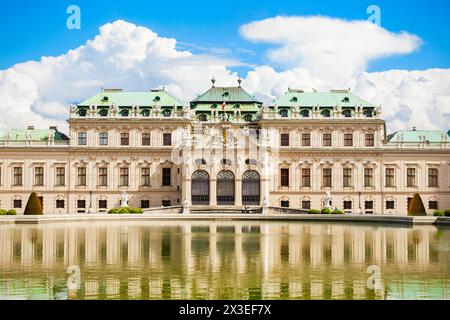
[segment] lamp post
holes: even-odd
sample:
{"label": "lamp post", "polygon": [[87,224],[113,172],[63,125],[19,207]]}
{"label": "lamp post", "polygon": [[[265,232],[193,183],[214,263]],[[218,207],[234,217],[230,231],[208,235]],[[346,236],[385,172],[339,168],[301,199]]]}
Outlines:
{"label": "lamp post", "polygon": [[90,201],[88,213],[92,213],[92,197],[93,191],[89,191],[90,199]]}

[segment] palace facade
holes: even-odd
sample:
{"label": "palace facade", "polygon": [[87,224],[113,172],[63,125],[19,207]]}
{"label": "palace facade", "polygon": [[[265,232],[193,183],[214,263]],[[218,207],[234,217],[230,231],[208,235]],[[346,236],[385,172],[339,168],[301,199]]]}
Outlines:
{"label": "palace facade", "polygon": [[31,126],[24,130],[0,130],[0,209],[14,208],[21,215],[32,190],[40,197],[45,213],[69,213],[102,212],[120,206],[121,194],[126,193],[131,207],[189,206],[191,210],[239,210],[245,207],[287,207],[300,209],[321,208],[326,192],[331,194],[332,206],[353,213],[406,215],[408,202],[419,192],[429,215],[436,209],[450,208],[450,137],[446,132],[414,129],[387,134],[381,107],[365,101],[348,90],[332,90],[328,92],[307,92],[291,89],[268,106],[243,89],[240,80],[237,87],[216,87],[214,80],[210,89],[185,106],[163,89],[146,92],[126,92],[119,89],[105,89],[96,95],[70,108],[69,136],[55,128],[37,129]]}

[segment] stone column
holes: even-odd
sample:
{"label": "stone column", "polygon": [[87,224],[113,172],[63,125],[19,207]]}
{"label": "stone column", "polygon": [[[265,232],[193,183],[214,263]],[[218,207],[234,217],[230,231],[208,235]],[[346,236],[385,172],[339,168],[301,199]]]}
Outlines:
{"label": "stone column", "polygon": [[217,205],[217,181],[215,177],[210,177],[210,206],[212,207],[216,207]]}
{"label": "stone column", "polygon": [[242,207],[242,179],[235,179],[235,206],[238,207]]}

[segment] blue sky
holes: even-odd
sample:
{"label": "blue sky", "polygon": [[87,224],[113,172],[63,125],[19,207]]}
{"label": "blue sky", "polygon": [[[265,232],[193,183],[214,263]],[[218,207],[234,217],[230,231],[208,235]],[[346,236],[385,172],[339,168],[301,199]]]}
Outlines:
{"label": "blue sky", "polygon": [[[251,43],[239,36],[239,27],[248,22],[280,15],[320,15],[353,20],[367,18],[366,8],[373,3],[381,8],[382,27],[393,32],[406,31],[420,37],[424,42],[420,49],[408,55],[390,57],[372,62],[369,66],[368,71],[382,71],[390,69],[423,69],[435,67],[446,68],[450,66],[450,38],[448,34],[449,26],[450,2],[445,0],[413,1],[377,1],[373,0],[337,1],[317,0],[273,1],[255,0],[235,1],[155,1],[58,0],[22,1],[1,1],[0,8],[2,17],[0,21],[1,39],[0,69],[5,69],[17,63],[29,60],[37,60],[44,55],[59,55],[82,44],[96,35],[101,25],[120,19],[150,28],[161,36],[177,38],[180,48],[185,48],[194,52],[202,51],[201,47],[228,48],[214,52],[238,58],[246,63],[255,64],[266,63],[264,53],[268,45]],[[66,8],[73,3],[81,7],[82,30],[67,30],[66,25]]]}
{"label": "blue sky", "polygon": [[[347,88],[371,103],[382,106],[388,132],[412,128],[448,130],[450,121],[450,0],[409,1],[403,0],[365,0],[343,1],[319,0],[267,1],[263,0],[217,1],[62,0],[19,1],[0,1],[0,51],[0,113],[8,113],[8,118],[0,116],[0,128],[57,125],[65,127],[70,104],[90,97],[106,86],[134,91],[165,87],[175,97],[186,103],[209,87],[212,75],[217,79],[217,85],[236,85],[238,74],[243,80],[243,87],[268,104],[291,88],[325,91],[335,88]],[[81,30],[67,29],[67,7],[77,5],[81,10]],[[381,27],[368,22],[367,7],[377,5],[381,11]]]}

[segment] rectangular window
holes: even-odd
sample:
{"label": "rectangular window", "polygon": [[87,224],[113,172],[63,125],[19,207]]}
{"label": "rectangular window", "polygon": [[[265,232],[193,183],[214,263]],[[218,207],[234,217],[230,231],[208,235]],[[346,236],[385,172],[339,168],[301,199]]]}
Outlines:
{"label": "rectangular window", "polygon": [[281,207],[288,208],[289,208],[289,201],[285,200],[282,200],[280,203]]}
{"label": "rectangular window", "polygon": [[347,201],[343,201],[343,209],[346,210],[351,210],[352,208],[352,201],[346,200]]}
{"label": "rectangular window", "polygon": [[107,200],[99,200],[99,209],[107,209]]}
{"label": "rectangular window", "polygon": [[386,202],[386,209],[395,209],[395,201],[389,200],[387,201]]}
{"label": "rectangular window", "polygon": [[368,147],[373,147],[374,145],[374,134],[370,133],[371,134],[365,134],[365,146]]}
{"label": "rectangular window", "polygon": [[349,147],[353,146],[353,134],[349,133],[351,134],[344,134],[344,145],[345,147]]}
{"label": "rectangular window", "polygon": [[373,201],[365,201],[365,209],[368,210],[372,210],[373,208]]}
{"label": "rectangular window", "polygon": [[99,145],[103,146],[107,146],[108,144],[108,133],[106,132],[100,132],[99,135]]}
{"label": "rectangular window", "polygon": [[15,186],[22,186],[23,182],[23,168],[21,167],[14,167],[13,170],[13,181],[14,179],[13,184]]}
{"label": "rectangular window", "polygon": [[351,187],[352,185],[352,169],[350,168],[344,168],[343,171],[343,186],[346,187]]}
{"label": "rectangular window", "polygon": [[172,134],[170,133],[164,133],[163,136],[163,146],[171,146],[172,144]]}
{"label": "rectangular window", "polygon": [[302,209],[307,210],[311,209],[311,201],[307,200],[303,200],[302,203]]}
{"label": "rectangular window", "polygon": [[79,132],[78,135],[78,145],[83,146],[87,145],[87,132]]}
{"label": "rectangular window", "polygon": [[310,133],[303,133],[302,136],[302,146],[311,146],[311,138]]}
{"label": "rectangular window", "polygon": [[142,146],[150,146],[150,133],[142,133]]}
{"label": "rectangular window", "polygon": [[100,167],[99,170],[99,178],[98,185],[101,186],[107,186],[108,184],[108,168],[106,167]]}
{"label": "rectangular window", "polygon": [[428,186],[431,187],[438,187],[438,169],[436,168],[429,168],[428,171]]}
{"label": "rectangular window", "polygon": [[327,147],[332,146],[332,134],[330,133],[324,133],[323,136],[323,146]]}
{"label": "rectangular window", "polygon": [[151,208],[150,207],[150,201],[148,200],[141,200],[141,206],[139,206],[143,209]]}
{"label": "rectangular window", "polygon": [[323,171],[323,187],[331,187],[332,185],[332,169],[330,168],[324,168]]}
{"label": "rectangular window", "polygon": [[171,168],[163,168],[162,173],[162,185],[165,186],[171,186]]}
{"label": "rectangular window", "polygon": [[285,168],[282,168],[281,171],[281,186],[284,187],[289,187],[289,169]]}
{"label": "rectangular window", "polygon": [[429,201],[429,209],[433,209],[437,210],[438,208],[438,201]]}
{"label": "rectangular window", "polygon": [[121,133],[121,146],[128,146],[129,144],[129,133]]}
{"label": "rectangular window", "polygon": [[37,186],[43,186],[44,184],[44,168],[42,167],[36,167],[34,168],[35,174],[35,178],[34,185]]}
{"label": "rectangular window", "polygon": [[22,208],[22,200],[15,200],[17,199],[13,200],[13,206],[15,209],[18,208]]}
{"label": "rectangular window", "polygon": [[373,172],[373,168],[364,168],[364,186],[367,187],[374,187],[374,181]]}
{"label": "rectangular window", "polygon": [[395,185],[394,168],[386,168],[385,173],[385,183],[386,187],[394,187]]}
{"label": "rectangular window", "polygon": [[78,173],[77,182],[78,186],[86,186],[86,167],[80,167],[77,169]]}
{"label": "rectangular window", "polygon": [[129,182],[129,168],[125,167],[127,168],[120,168],[120,186],[128,186]]}
{"label": "rectangular window", "polygon": [[150,168],[141,168],[141,185],[144,186],[150,186]]}
{"label": "rectangular window", "polygon": [[56,208],[59,209],[63,209],[65,206],[65,200],[56,200]]}
{"label": "rectangular window", "polygon": [[311,170],[309,168],[305,168],[303,169],[302,170],[302,186],[305,187],[311,187]]}
{"label": "rectangular window", "polygon": [[86,200],[77,200],[77,208],[81,209],[85,209],[86,207]]}
{"label": "rectangular window", "polygon": [[415,187],[416,185],[416,172],[415,168],[407,168],[407,187]]}
{"label": "rectangular window", "polygon": [[280,137],[280,146],[289,146],[289,134],[281,134]]}
{"label": "rectangular window", "polygon": [[56,186],[65,186],[65,167],[57,167],[56,170]]}
{"label": "rectangular window", "polygon": [[170,207],[171,205],[171,201],[169,200],[162,200],[162,206],[165,207]]}

